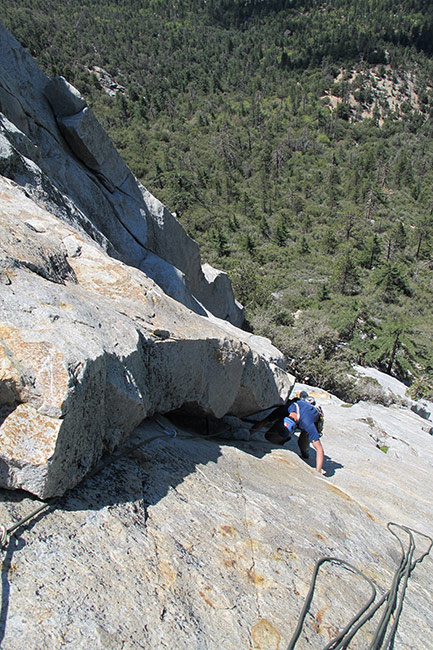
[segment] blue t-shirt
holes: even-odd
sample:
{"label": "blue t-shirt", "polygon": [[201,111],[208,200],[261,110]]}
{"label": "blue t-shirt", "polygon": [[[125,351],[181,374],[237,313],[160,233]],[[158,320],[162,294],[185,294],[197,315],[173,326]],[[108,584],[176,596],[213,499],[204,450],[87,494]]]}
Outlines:
{"label": "blue t-shirt", "polygon": [[316,425],[316,423],[319,418],[319,412],[313,405],[306,401],[302,400],[298,400],[288,406],[288,413],[297,412],[299,407],[299,419],[297,423],[297,428],[306,432],[311,443],[319,440],[320,438]]}

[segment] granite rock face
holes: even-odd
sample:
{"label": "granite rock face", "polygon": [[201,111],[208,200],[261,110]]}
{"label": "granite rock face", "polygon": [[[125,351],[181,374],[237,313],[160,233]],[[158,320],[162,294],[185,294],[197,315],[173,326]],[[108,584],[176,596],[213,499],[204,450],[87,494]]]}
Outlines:
{"label": "granite rock face", "polygon": [[[433,536],[432,488],[433,438],[421,430],[422,419],[408,409],[363,403],[349,407],[325,391],[311,390],[325,411],[324,444],[326,477],[320,478],[313,469],[314,459],[304,463],[297,453],[296,436],[282,448],[248,437],[248,423],[242,423],[242,440],[222,442],[205,436],[192,418],[195,433],[163,418],[146,420],[136,429],[121,457],[71,491],[51,509],[17,531],[3,551],[2,612],[0,619],[0,643],[3,649],[53,650],[68,644],[76,649],[175,648],[182,650],[281,650],[288,647],[309,587],[315,562],[322,556],[333,556],[351,563],[375,583],[379,597],[389,589],[401,555],[399,544],[385,526],[390,520]],[[320,571],[314,597],[297,648],[323,648],[367,600],[371,589],[361,578],[340,567],[327,564]],[[409,581],[394,645],[395,650],[433,649],[431,635],[433,576],[431,555],[416,567]],[[0,521],[8,527],[39,505],[23,494],[0,491]],[[361,650],[368,648],[382,613],[381,609],[350,643],[350,648]],[[415,558],[427,549],[427,541],[417,534]],[[389,452],[379,450],[377,437],[387,437]],[[406,549],[409,537],[402,534],[402,543]]]}
{"label": "granite rock face", "polygon": [[291,377],[283,370],[281,355],[269,344],[260,352],[254,350],[254,338],[224,321],[199,316],[168,296],[142,272],[109,256],[89,238],[38,206],[12,181],[0,177],[0,278],[1,300],[0,337],[0,394],[1,418],[0,481],[3,486],[26,489],[42,498],[60,494],[77,483],[106,451],[111,451],[146,417],[182,407],[220,417],[229,412],[240,415],[279,401],[292,387]]}
{"label": "granite rock face", "polygon": [[[366,368],[356,365],[355,369],[358,375],[368,377],[375,380],[382,388],[390,399],[394,401],[401,401],[410,406],[411,410],[424,419],[432,423],[433,421],[433,402],[424,399],[420,400],[415,400],[409,397],[407,393],[408,386],[397,379],[386,374],[374,368]],[[433,427],[428,426],[427,429],[431,434],[433,431]]]}
{"label": "granite rock face", "polygon": [[175,217],[135,179],[79,93],[62,78],[48,79],[18,43],[0,24],[0,486],[24,489],[44,498],[63,493],[82,479],[104,453],[113,451],[145,417],[181,408],[218,417],[228,414],[242,415],[285,399],[294,381],[287,373],[282,355],[268,342],[250,335],[235,327],[243,321],[242,307],[235,301],[227,276],[208,267],[202,270],[198,245],[187,235]]}
{"label": "granite rock face", "polygon": [[[299,459],[295,436],[282,447],[271,446],[242,416],[280,401],[293,386],[280,353],[268,341],[236,329],[243,313],[231,296],[225,275],[201,266],[198,248],[167,209],[134,179],[100,133],[96,143],[86,129],[94,118],[78,93],[61,79],[51,83],[10,35],[0,27],[0,471],[1,486],[24,489],[42,497],[63,495],[22,526],[18,523],[41,503],[24,492],[0,489],[0,522],[8,529],[18,526],[2,550],[0,645],[3,649],[56,650],[67,645],[75,649],[132,650],[144,648],[281,650],[287,646],[303,604],[316,560],[323,555],[337,556],[364,571],[382,593],[388,590],[400,558],[400,546],[385,527],[389,519],[433,535],[432,489],[433,439],[424,429],[425,420],[397,403],[390,408],[364,403],[351,406],[318,389],[309,389],[325,410],[325,477],[314,472],[314,456],[307,463]],[[322,571],[298,648],[323,648],[365,601],[369,592],[364,583],[342,568],[330,566]],[[394,645],[395,649],[433,648],[431,636],[433,578],[431,556],[416,568],[410,580]],[[380,613],[357,636],[349,647],[361,650],[369,647]],[[204,423],[204,413],[221,419],[218,440]],[[416,534],[417,556],[425,549],[425,539]],[[178,424],[188,414],[190,429]],[[176,410],[177,420],[160,417]]]}
{"label": "granite rock face", "polygon": [[[224,283],[224,296],[220,284],[208,280],[202,269],[198,246],[186,233],[172,213],[135,179],[80,94],[63,78],[50,79],[38,69],[37,64],[0,23],[0,173],[21,185],[34,200],[48,208],[61,219],[88,233],[112,255],[140,269],[150,252],[179,270],[179,281],[184,283],[183,293],[188,294],[188,306],[203,314],[203,308],[220,318],[226,318],[239,327],[243,321],[243,309],[235,300],[229,283]],[[164,275],[159,274],[157,281],[164,282]],[[172,283],[162,289],[168,294]]]}
{"label": "granite rock face", "polygon": [[79,113],[88,106],[84,97],[70,84],[62,76],[56,77],[49,81],[45,88],[45,94],[52,108],[57,119]]}

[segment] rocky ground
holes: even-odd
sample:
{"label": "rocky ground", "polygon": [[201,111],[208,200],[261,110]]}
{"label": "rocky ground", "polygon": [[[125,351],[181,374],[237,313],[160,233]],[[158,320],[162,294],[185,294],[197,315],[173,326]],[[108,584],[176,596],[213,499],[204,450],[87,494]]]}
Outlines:
{"label": "rocky ground", "polygon": [[[432,495],[433,437],[424,430],[425,421],[407,408],[360,403],[351,407],[325,392],[311,390],[325,410],[325,477],[319,477],[314,470],[314,452],[306,464],[297,454],[296,436],[282,448],[257,440],[226,441],[191,437],[192,432],[178,428],[176,438],[169,420],[146,420],[130,440],[129,452],[87,480],[15,533],[3,553],[0,639],[3,650],[73,647],[111,649],[147,648],[280,650],[286,648],[295,628],[317,559],[328,554],[349,561],[375,583],[379,596],[389,589],[402,552],[398,542],[385,527],[390,520],[433,536]],[[314,599],[296,648],[323,648],[368,598],[369,588],[363,580],[347,570],[329,563],[321,569]],[[409,581],[394,649],[433,648],[431,636],[433,577],[431,555],[415,568]],[[39,504],[24,493],[1,492],[0,521],[9,527]],[[378,614],[352,641],[350,648],[366,649],[379,619]],[[427,541],[417,534],[415,558],[427,548]]]}

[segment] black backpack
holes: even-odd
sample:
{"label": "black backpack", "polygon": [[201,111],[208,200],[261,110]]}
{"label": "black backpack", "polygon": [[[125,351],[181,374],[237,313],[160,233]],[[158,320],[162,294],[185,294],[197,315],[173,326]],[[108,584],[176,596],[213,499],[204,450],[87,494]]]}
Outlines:
{"label": "black backpack", "polygon": [[318,431],[320,438],[323,434],[324,422],[324,413],[322,407],[318,406],[319,405],[314,405],[317,410],[319,414],[319,417],[316,423],[316,427]]}

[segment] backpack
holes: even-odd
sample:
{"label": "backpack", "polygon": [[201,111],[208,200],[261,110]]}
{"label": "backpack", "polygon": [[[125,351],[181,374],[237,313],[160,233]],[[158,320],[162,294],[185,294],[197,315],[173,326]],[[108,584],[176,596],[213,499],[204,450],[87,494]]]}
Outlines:
{"label": "backpack", "polygon": [[316,427],[320,437],[323,435],[324,421],[324,414],[323,410],[320,406],[316,405],[314,405],[317,410],[319,414],[319,417],[316,423]]}

